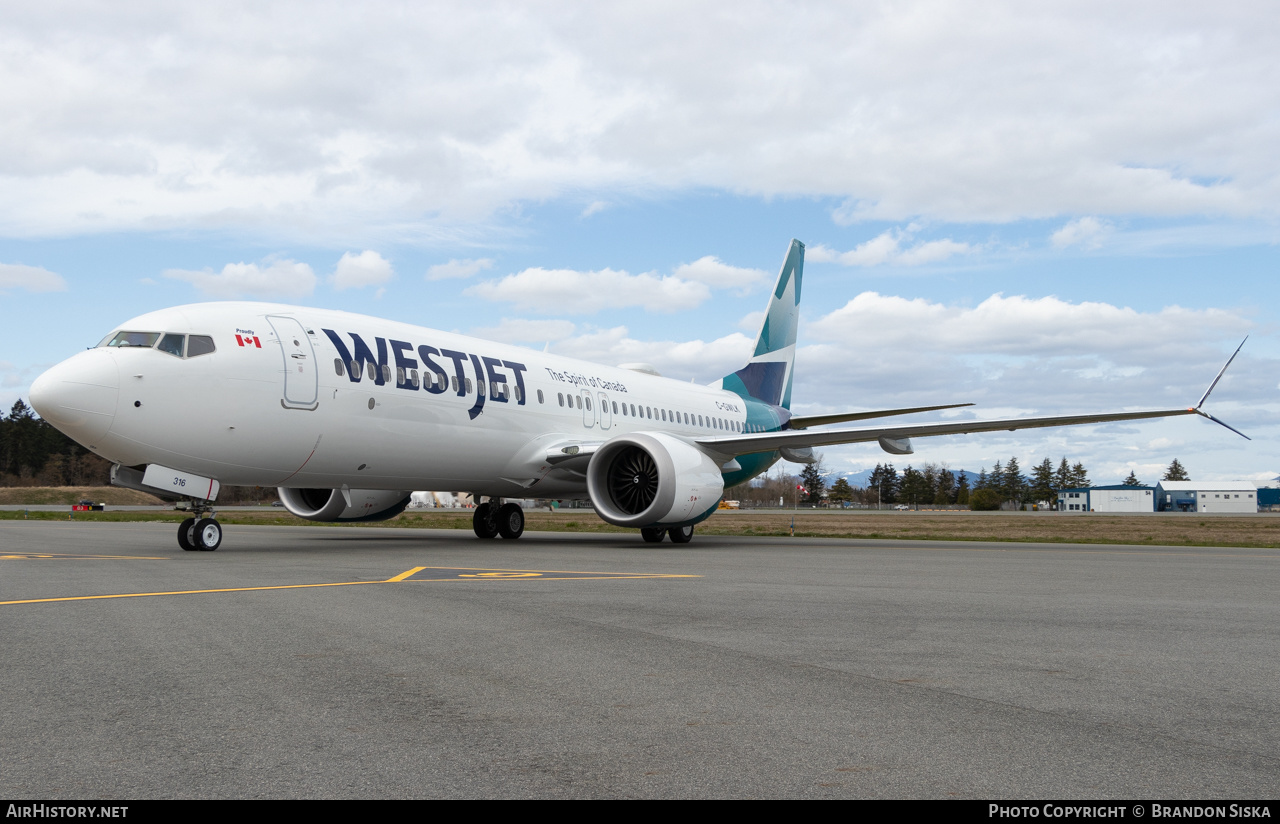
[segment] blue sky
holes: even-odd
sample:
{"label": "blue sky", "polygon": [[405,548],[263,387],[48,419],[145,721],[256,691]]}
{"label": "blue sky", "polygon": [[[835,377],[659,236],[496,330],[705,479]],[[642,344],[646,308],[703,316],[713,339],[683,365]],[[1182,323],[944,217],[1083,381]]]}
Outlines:
{"label": "blue sky", "polygon": [[[0,161],[0,313],[10,333],[0,351],[0,402],[7,408],[42,370],[143,312],[163,306],[235,297],[334,307],[518,342],[606,363],[643,360],[680,379],[710,382],[746,359],[769,285],[792,236],[808,245],[795,405],[813,412],[973,400],[983,417],[1191,405],[1246,333],[1251,338],[1207,408],[1255,438],[1251,443],[1200,419],[919,441],[912,460],[975,469],[1009,457],[1083,460],[1097,482],[1119,481],[1131,469],[1150,482],[1176,456],[1196,478],[1267,478],[1280,474],[1280,328],[1278,310],[1280,43],[1268,5],[1239,3],[1207,11],[1197,4],[904,4],[828,6],[612,4],[598,9],[556,4],[330,7],[283,3],[204,10],[136,3],[127,11],[91,3],[5,11],[0,45]],[[825,449],[832,470],[860,470],[887,458],[871,446]]]}

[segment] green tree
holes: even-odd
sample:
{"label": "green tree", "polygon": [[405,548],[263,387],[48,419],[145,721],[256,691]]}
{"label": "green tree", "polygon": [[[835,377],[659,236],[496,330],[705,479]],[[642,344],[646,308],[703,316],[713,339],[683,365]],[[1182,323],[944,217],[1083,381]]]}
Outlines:
{"label": "green tree", "polygon": [[998,510],[1002,502],[1002,495],[994,489],[988,488],[982,489],[975,489],[969,497],[970,509],[977,511],[991,511]]}
{"label": "green tree", "polygon": [[967,473],[961,472],[956,486],[955,503],[959,505],[970,505],[970,490],[969,481]]}
{"label": "green tree", "polygon": [[936,497],[938,482],[938,468],[935,464],[927,463],[920,470],[922,477],[923,483],[921,503],[932,503]]}
{"label": "green tree", "polygon": [[1071,469],[1064,455],[1054,475],[1053,486],[1056,491],[1071,488],[1072,484],[1072,478]]}
{"label": "green tree", "polygon": [[877,464],[868,480],[867,489],[872,498],[884,504],[892,504],[896,502],[899,482],[897,471],[892,464],[881,465]]}
{"label": "green tree", "polygon": [[1137,486],[1141,486],[1141,482],[1136,477],[1135,472],[1131,470],[1129,476],[1123,481],[1123,485],[1136,487]]}
{"label": "green tree", "polygon": [[927,503],[932,500],[932,495],[922,472],[909,466],[903,472],[898,496],[903,502],[915,505],[923,502]]}
{"label": "green tree", "polygon": [[1005,494],[1005,471],[1000,461],[996,461],[990,473],[986,479],[986,488],[993,490],[1002,496]]}
{"label": "green tree", "polygon": [[1055,500],[1057,491],[1054,486],[1054,470],[1050,459],[1046,456],[1043,461],[1032,470],[1028,494],[1032,501],[1039,502],[1051,502]]}
{"label": "green tree", "polygon": [[936,491],[933,503],[937,505],[949,505],[955,502],[955,497],[956,493],[955,489],[956,483],[954,474],[948,469],[944,468],[938,471]]}
{"label": "green tree", "polygon": [[[8,416],[0,419],[0,485],[47,483],[52,485],[81,484],[79,478],[86,475],[92,478],[84,485],[101,485],[106,483],[108,463],[102,459],[88,453],[60,432],[37,416],[26,403],[19,399],[13,405]],[[50,466],[51,459],[56,456],[57,460]]]}
{"label": "green tree", "polygon": [[805,487],[805,493],[802,502],[813,506],[820,505],[825,491],[825,482],[822,476],[822,460],[820,454],[813,463],[806,464],[800,474],[800,483]]}
{"label": "green tree", "polygon": [[1019,464],[1015,456],[1010,458],[1004,469],[1004,475],[1003,492],[1005,499],[1013,502],[1020,508],[1024,498],[1027,486],[1026,480],[1021,473]]}
{"label": "green tree", "polygon": [[831,502],[842,504],[853,501],[853,489],[845,478],[841,477],[832,484],[828,497]]}
{"label": "green tree", "polygon": [[1187,481],[1191,480],[1180,462],[1175,458],[1166,471],[1162,479],[1168,481]]}
{"label": "green tree", "polygon": [[1091,483],[1088,478],[1087,471],[1081,462],[1078,462],[1073,465],[1070,473],[1069,484],[1069,488],[1083,488],[1090,487]]}

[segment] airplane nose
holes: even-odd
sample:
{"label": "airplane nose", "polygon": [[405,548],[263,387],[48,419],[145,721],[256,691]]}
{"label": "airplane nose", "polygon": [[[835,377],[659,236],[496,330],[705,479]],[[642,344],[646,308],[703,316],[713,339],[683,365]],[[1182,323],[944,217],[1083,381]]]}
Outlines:
{"label": "airplane nose", "polygon": [[37,378],[30,388],[30,404],[42,418],[73,439],[85,445],[96,445],[98,439],[107,433],[115,416],[119,390],[118,368],[113,353],[104,349],[94,349],[80,353],[50,369]]}

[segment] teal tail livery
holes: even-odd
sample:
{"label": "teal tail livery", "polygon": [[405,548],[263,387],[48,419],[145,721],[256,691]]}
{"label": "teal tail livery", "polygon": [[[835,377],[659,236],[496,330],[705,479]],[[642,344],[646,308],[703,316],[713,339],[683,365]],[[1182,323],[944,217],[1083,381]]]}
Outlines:
{"label": "teal tail livery", "polygon": [[223,529],[212,508],[222,484],[277,488],[281,504],[297,517],[320,522],[365,522],[396,517],[419,490],[466,493],[474,499],[473,528],[479,539],[517,539],[524,533],[523,500],[586,500],[608,524],[638,529],[645,541],[689,542],[698,523],[714,514],[726,488],[748,481],[780,459],[811,463],[814,447],[875,441],[890,454],[911,454],[913,438],[1197,414],[1221,422],[1201,409],[1226,365],[1195,406],[1179,409],[1046,417],[841,427],[827,425],[963,406],[958,404],[799,416],[791,412],[805,246],[793,239],[770,297],[754,349],[744,367],[706,387],[667,378],[646,364],[609,366],[407,323],[325,309],[253,302],[203,303],[148,312],[114,327],[99,344],[50,368],[30,386],[30,403],[43,419],[112,464],[111,482],[179,502],[190,515],[178,528],[177,543],[183,550],[216,550]]}
{"label": "teal tail livery", "polygon": [[752,356],[745,367],[721,379],[720,386],[745,398],[751,398],[773,407],[790,408],[804,258],[804,244],[793,238],[769,302]]}

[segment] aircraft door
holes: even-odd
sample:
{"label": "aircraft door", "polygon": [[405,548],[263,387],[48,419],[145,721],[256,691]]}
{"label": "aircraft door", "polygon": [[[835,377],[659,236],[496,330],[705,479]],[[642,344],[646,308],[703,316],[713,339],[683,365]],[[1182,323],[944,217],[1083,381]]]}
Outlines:
{"label": "aircraft door", "polygon": [[317,408],[318,379],[313,348],[309,337],[300,322],[296,318],[281,316],[268,316],[267,320],[271,324],[281,348],[283,363],[284,382],[282,404],[287,407],[311,410]]}
{"label": "aircraft door", "polygon": [[585,427],[589,428],[593,426],[595,421],[594,402],[590,390],[582,390],[580,394],[582,400],[583,422]]}
{"label": "aircraft door", "polygon": [[598,393],[598,400],[600,405],[599,420],[599,425],[602,430],[608,430],[611,426],[611,412],[608,399],[605,393]]}

